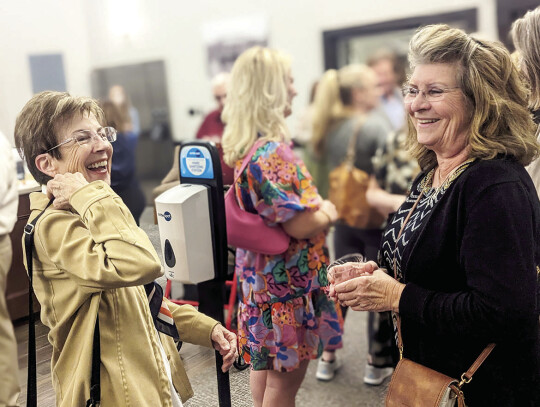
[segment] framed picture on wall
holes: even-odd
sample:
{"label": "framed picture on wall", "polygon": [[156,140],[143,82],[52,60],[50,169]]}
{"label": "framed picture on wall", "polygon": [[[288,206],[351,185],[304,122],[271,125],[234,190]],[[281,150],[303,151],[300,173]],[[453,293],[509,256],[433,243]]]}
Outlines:
{"label": "framed picture on wall", "polygon": [[210,22],[203,25],[203,38],[206,46],[208,61],[208,76],[212,77],[221,72],[230,72],[231,69],[236,59],[243,51],[254,46],[268,46],[268,21],[265,15],[244,16],[233,19]]}

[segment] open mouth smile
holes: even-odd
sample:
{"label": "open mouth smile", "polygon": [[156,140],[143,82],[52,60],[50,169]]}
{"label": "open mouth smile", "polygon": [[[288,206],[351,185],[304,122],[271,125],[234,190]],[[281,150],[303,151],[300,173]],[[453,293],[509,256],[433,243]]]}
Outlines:
{"label": "open mouth smile", "polygon": [[439,119],[417,119],[418,123],[421,124],[430,124],[435,123],[439,121]]}
{"label": "open mouth smile", "polygon": [[89,170],[93,172],[104,173],[108,171],[108,162],[107,160],[103,160],[91,164],[86,167]]}

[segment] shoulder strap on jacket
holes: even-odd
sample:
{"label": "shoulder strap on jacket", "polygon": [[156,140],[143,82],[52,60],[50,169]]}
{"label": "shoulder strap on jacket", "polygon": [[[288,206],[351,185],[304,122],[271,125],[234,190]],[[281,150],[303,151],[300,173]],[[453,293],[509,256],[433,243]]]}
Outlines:
{"label": "shoulder strap on jacket", "polygon": [[29,329],[28,352],[28,366],[27,389],[27,407],[37,407],[37,392],[36,369],[36,356],[35,333],[35,321],[33,305],[33,297],[34,293],[33,288],[33,261],[32,257],[34,242],[34,231],[36,223],[46,210],[52,203],[54,199],[53,197],[49,202],[43,211],[36,216],[33,221],[27,224],[24,229],[24,237],[25,251],[29,281],[28,308],[29,306]]}
{"label": "shoulder strap on jacket", "polygon": [[[36,224],[39,219],[54,200],[53,197],[49,202],[43,211],[31,222],[26,225],[24,229],[24,240],[29,281],[29,330],[28,353],[27,403],[27,407],[37,407],[37,391],[36,368],[35,320],[33,306],[33,263],[34,233]],[[93,341],[92,368],[91,377],[90,399],[87,402],[87,407],[95,406],[96,407],[100,405],[100,347],[99,324],[99,313],[96,319]]]}

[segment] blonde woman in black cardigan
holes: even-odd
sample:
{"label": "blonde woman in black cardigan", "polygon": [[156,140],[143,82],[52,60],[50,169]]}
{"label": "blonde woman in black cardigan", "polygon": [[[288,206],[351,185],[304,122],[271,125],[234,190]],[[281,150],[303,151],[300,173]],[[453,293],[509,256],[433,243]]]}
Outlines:
{"label": "blonde woman in black cardigan", "polygon": [[[409,144],[422,169],[406,200],[389,223],[383,237],[378,263],[351,263],[335,268],[361,271],[364,275],[331,287],[331,293],[343,304],[359,310],[400,312],[403,343],[403,356],[446,375],[459,378],[471,365],[488,343],[495,343],[496,347],[463,390],[467,406],[539,406],[539,379],[538,266],[540,262],[540,205],[532,180],[524,168],[539,154],[539,146],[535,139],[535,127],[528,111],[526,91],[506,49],[499,43],[476,40],[459,30],[441,24],[421,28],[410,41],[409,59],[413,72],[404,91],[404,99],[409,116]],[[400,237],[396,239],[406,216],[413,211]],[[395,262],[396,280],[384,271],[392,275]]]}

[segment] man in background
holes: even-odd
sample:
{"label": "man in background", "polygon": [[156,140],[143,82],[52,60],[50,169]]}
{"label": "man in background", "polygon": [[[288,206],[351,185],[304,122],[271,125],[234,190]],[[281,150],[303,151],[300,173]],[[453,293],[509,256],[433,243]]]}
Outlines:
{"label": "man in background", "polygon": [[[221,140],[225,125],[221,119],[221,115],[227,95],[227,87],[230,74],[225,72],[215,75],[211,82],[213,96],[217,103],[217,107],[206,115],[196,134],[196,139],[202,141],[210,141],[215,143],[218,149],[221,164],[223,185],[231,185],[234,180],[234,170],[223,162],[221,144]],[[173,165],[169,172],[163,179],[160,185],[153,189],[153,199],[170,188],[179,185],[180,181],[179,165],[178,160],[180,150],[180,146],[177,146],[174,151]],[[183,284],[184,290],[183,299],[188,300],[198,300],[197,286],[190,284]],[[153,220],[157,223],[156,213]]]}
{"label": "man in background", "polygon": [[0,132],[0,291],[0,406],[17,406],[17,401],[20,391],[18,380],[18,369],[17,346],[12,323],[7,307],[6,296],[7,275],[11,265],[12,257],[12,248],[9,234],[12,230],[17,218],[18,198],[18,184],[15,163],[13,159],[13,150],[4,135]]}
{"label": "man in background", "polygon": [[221,120],[221,115],[227,95],[227,87],[230,75],[224,72],[216,75],[212,80],[212,93],[218,105],[216,109],[210,112],[204,119],[196,135],[196,139],[203,139],[209,141],[220,142],[223,132],[225,124]]}
{"label": "man in background", "polygon": [[[223,185],[231,185],[234,179],[234,170],[222,161],[221,140],[225,125],[221,120],[221,115],[226,98],[229,73],[224,72],[217,75],[211,80],[213,96],[218,104],[217,108],[213,110],[205,117],[196,134],[196,139],[202,141],[210,141],[216,143],[220,156],[222,169]],[[160,185],[153,189],[153,197],[154,199],[165,191],[179,184],[180,177],[178,163],[178,155],[180,150],[180,146],[176,146],[174,153],[174,158],[173,165],[169,172],[163,179]]]}
{"label": "man in background", "polygon": [[367,63],[376,73],[378,77],[378,84],[382,92],[381,99],[381,107],[390,122],[394,131],[400,131],[405,125],[405,121],[406,117],[402,98],[401,89],[405,76],[396,56],[393,52],[386,50],[381,50],[373,55],[368,59]]}
{"label": "man in background", "polygon": [[215,75],[211,82],[213,96],[217,103],[217,108],[209,113],[204,119],[196,135],[196,139],[203,141],[211,141],[216,143],[219,152],[222,170],[223,182],[224,185],[229,185],[233,183],[234,179],[234,170],[225,164],[222,159],[221,140],[225,125],[221,119],[221,114],[223,110],[227,94],[227,88],[230,75],[231,74],[224,72]]}

